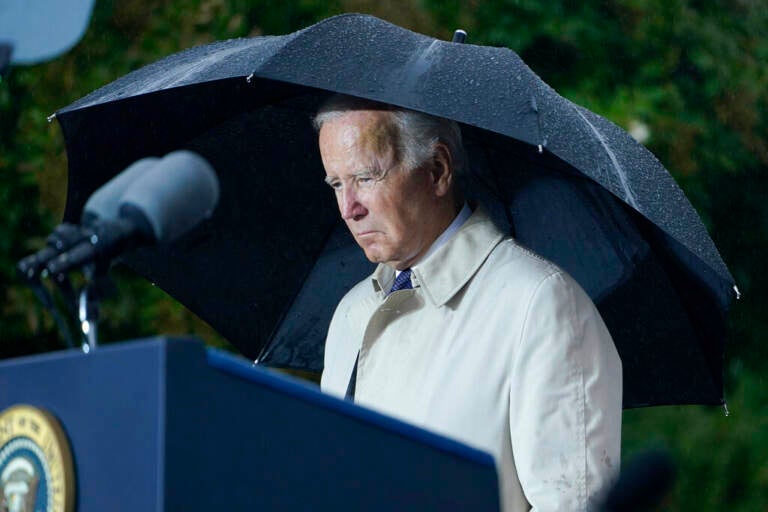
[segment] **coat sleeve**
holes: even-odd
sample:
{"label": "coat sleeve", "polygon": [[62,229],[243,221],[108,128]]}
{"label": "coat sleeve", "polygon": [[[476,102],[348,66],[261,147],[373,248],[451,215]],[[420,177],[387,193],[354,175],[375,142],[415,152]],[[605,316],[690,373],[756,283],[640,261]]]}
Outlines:
{"label": "coat sleeve", "polygon": [[335,311],[330,324],[325,344],[324,361],[324,368],[321,379],[321,390],[341,398],[345,397],[350,378],[362,341],[364,331],[368,318],[377,305],[376,298],[370,291],[371,286],[369,280],[364,280],[351,289],[341,300]]}
{"label": "coat sleeve", "polygon": [[612,480],[618,472],[620,455],[622,382],[621,363],[609,333],[591,300],[573,279],[561,272],[556,272],[543,279],[532,293],[515,355],[510,384],[510,433],[516,468],[526,498],[536,512],[565,511],[582,511],[592,507],[604,486]]}
{"label": "coat sleeve", "polygon": [[321,379],[321,387],[322,391],[344,399],[359,345],[356,349],[354,342],[354,333],[348,328],[350,311],[349,302],[345,297],[337,307],[330,324],[325,344],[324,359],[324,367]]}

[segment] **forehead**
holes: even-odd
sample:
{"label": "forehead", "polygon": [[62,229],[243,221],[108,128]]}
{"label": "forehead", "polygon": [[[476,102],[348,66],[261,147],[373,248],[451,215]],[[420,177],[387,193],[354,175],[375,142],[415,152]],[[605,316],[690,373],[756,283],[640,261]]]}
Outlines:
{"label": "forehead", "polygon": [[391,156],[398,160],[398,131],[390,115],[384,111],[366,110],[344,112],[343,113],[326,121],[320,131],[320,148],[322,153],[357,153],[375,156]]}

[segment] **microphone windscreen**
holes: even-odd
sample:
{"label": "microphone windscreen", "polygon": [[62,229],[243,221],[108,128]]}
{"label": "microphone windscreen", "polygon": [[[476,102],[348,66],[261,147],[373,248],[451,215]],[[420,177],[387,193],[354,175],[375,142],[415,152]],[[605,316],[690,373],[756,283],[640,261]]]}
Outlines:
{"label": "microphone windscreen", "polygon": [[129,186],[139,179],[161,160],[155,157],[148,157],[136,161],[93,193],[85,204],[81,219],[81,223],[88,225],[97,219],[108,220],[114,220],[118,218],[120,200]]}
{"label": "microphone windscreen", "polygon": [[218,202],[220,192],[218,179],[211,165],[201,155],[185,150],[170,153],[161,159],[156,165],[127,188],[120,201],[120,207],[126,206],[125,210],[138,210],[151,226],[156,241],[169,242],[180,237],[204,219],[211,215]]}

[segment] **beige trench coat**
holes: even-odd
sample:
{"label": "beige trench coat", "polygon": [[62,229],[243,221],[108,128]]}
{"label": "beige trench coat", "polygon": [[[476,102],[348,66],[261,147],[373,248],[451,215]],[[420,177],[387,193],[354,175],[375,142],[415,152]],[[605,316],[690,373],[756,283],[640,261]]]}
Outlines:
{"label": "beige trench coat", "polygon": [[608,331],[590,299],[573,279],[551,263],[506,238],[479,209],[446,244],[411,270],[415,289],[398,291],[386,296],[395,276],[393,270],[381,264],[370,278],[358,284],[341,301],[330,325],[326,347],[322,389],[343,397],[359,350],[355,402],[492,453],[497,466],[503,511],[585,511],[602,488],[619,471],[622,381],[620,360]]}

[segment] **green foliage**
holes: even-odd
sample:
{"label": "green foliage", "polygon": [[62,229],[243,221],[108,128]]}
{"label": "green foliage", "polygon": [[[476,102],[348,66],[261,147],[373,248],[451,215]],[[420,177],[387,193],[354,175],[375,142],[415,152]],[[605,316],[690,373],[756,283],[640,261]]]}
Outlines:
{"label": "green foliage", "polygon": [[625,411],[623,434],[623,458],[625,462],[647,449],[664,449],[673,457],[677,466],[677,482],[663,509],[669,511],[692,510],[716,510],[747,511],[764,510],[768,500],[768,466],[764,463],[768,452],[768,397],[765,392],[766,384],[764,375],[750,371],[737,362],[731,369],[733,384],[728,403],[730,415],[726,416],[723,409],[698,406],[677,406]]}
{"label": "green foliage", "polygon": [[[44,238],[61,218],[65,201],[66,157],[58,125],[46,122],[46,116],[97,88],[133,70],[181,49],[221,39],[290,32],[342,11],[369,12],[412,29],[448,40],[455,28],[467,29],[470,43],[510,46],[539,74],[565,96],[628,128],[646,126],[650,135],[645,142],[675,176],[707,224],[745,297],[732,308],[727,394],[733,415],[726,418],[718,408],[676,407],[635,410],[625,412],[624,460],[653,445],[665,446],[679,463],[679,480],[666,510],[765,510],[767,503],[768,409],[763,372],[768,366],[768,352],[762,347],[768,331],[768,276],[760,266],[768,249],[768,91],[768,0],[588,0],[584,1],[482,0],[384,0],[297,0],[282,2],[259,0],[99,0],[84,40],[61,58],[34,67],[16,67],[0,83],[0,277],[0,358],[63,347],[52,321],[14,273],[15,261],[44,244]],[[118,268],[114,273],[119,293],[105,304],[102,334],[105,340],[134,338],[158,333],[196,333],[214,345],[228,346],[215,332],[155,287]]]}
{"label": "green foliage", "polygon": [[43,159],[39,144],[41,137],[32,138],[27,144],[17,146],[14,136],[28,121],[31,109],[17,99],[23,92],[23,86],[13,76],[0,83],[0,201],[4,206],[0,211],[0,305],[0,341],[4,346],[0,347],[0,354],[9,356],[41,351],[55,345],[56,337],[50,321],[46,321],[32,295],[25,287],[19,286],[15,270],[15,262],[42,242],[33,236],[45,232],[46,216],[37,207],[39,192],[35,172]]}

